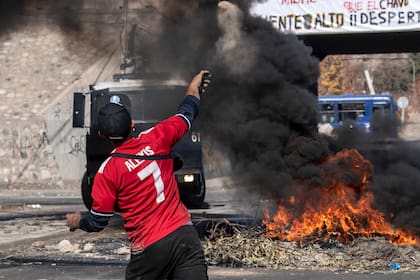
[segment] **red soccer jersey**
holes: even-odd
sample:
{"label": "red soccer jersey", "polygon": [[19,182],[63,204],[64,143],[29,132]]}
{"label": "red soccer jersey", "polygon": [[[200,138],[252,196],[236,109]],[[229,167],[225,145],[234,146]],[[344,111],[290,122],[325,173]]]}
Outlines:
{"label": "red soccer jersey", "polygon": [[[92,192],[93,203],[92,210],[98,213],[112,213],[116,202],[125,222],[124,226],[127,232],[133,250],[140,250],[159,240],[190,221],[190,214],[180,199],[178,188],[173,171],[173,159],[153,160],[144,160],[115,157],[109,157],[100,167],[95,177]],[[133,138],[125,142],[114,150],[114,152],[128,154],[148,156],[155,155],[162,155],[170,153],[172,147],[181,139],[189,128],[181,116],[173,116],[163,121],[154,127],[141,133],[137,138]]]}

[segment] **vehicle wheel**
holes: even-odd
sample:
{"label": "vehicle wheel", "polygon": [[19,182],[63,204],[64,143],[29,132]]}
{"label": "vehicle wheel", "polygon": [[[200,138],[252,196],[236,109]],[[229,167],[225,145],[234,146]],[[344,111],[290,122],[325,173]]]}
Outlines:
{"label": "vehicle wheel", "polygon": [[183,203],[188,207],[186,208],[195,209],[199,209],[203,207],[204,202],[205,198],[206,190],[205,182],[203,174],[201,173],[201,179],[200,193],[198,194],[185,194],[182,198]]}
{"label": "vehicle wheel", "polygon": [[84,205],[85,205],[88,210],[90,210],[92,206],[93,202],[91,194],[92,190],[92,179],[91,181],[86,171],[82,179],[81,188],[81,193]]}

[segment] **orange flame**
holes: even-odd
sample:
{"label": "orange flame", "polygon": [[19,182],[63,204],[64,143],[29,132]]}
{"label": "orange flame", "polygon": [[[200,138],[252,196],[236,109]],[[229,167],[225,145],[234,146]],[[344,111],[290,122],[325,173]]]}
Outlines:
{"label": "orange flame", "polygon": [[[374,199],[373,193],[366,190],[372,170],[370,163],[366,160],[355,150],[344,150],[322,162],[320,166],[325,176],[330,176],[327,186],[314,187],[314,194],[302,193],[289,198],[278,206],[277,213],[271,218],[267,209],[265,210],[263,224],[267,228],[266,236],[287,241],[306,243],[321,240],[327,240],[333,236],[346,245],[358,237],[384,236],[389,242],[399,245],[420,245],[419,241],[414,235],[399,229],[395,229],[387,222],[383,213],[372,208],[372,203]],[[338,165],[340,169],[350,169],[351,174],[343,175],[335,172]]]}

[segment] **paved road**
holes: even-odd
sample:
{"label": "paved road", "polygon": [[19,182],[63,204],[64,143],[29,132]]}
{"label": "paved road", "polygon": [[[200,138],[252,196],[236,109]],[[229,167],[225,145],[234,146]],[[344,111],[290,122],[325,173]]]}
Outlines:
{"label": "paved road", "polygon": [[[289,270],[283,271],[279,270],[251,269],[223,268],[209,267],[209,280],[216,280],[276,280],[280,279],[285,280],[296,280],[300,279],[311,280],[416,280],[420,279],[420,272],[390,272],[385,274],[381,273],[373,274],[351,273],[319,272],[313,271],[293,271]],[[0,265],[0,279],[50,280],[54,279],[67,280],[73,279],[88,280],[100,279],[103,280],[115,280],[124,279],[125,266],[121,265],[104,265],[70,264],[46,263],[44,264],[30,264],[15,266],[10,266]]]}

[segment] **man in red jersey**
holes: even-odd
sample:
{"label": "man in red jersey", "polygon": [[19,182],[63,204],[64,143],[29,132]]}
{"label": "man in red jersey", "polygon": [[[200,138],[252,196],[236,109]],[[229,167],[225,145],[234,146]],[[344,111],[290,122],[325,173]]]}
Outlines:
{"label": "man in red jersey", "polygon": [[[203,76],[208,71],[201,71],[192,80],[187,89],[186,94],[175,115],[161,122],[152,128],[142,132],[135,138],[130,135],[134,126],[129,113],[121,104],[109,103],[100,109],[98,122],[100,134],[113,142],[115,148],[111,154],[135,155],[139,158],[110,156],[101,165],[95,177],[92,189],[93,206],[89,213],[83,217],[78,213],[67,214],[67,223],[71,231],[79,229],[89,232],[98,232],[105,228],[113,214],[116,205],[124,220],[124,226],[131,244],[131,258],[126,270],[126,279],[174,279],[193,280],[208,279],[207,268],[200,240],[196,231],[192,224],[189,212],[181,201],[173,171],[174,163],[172,158],[165,157],[188,130],[199,111],[200,99],[199,89]],[[210,81],[206,79],[205,86]]]}

